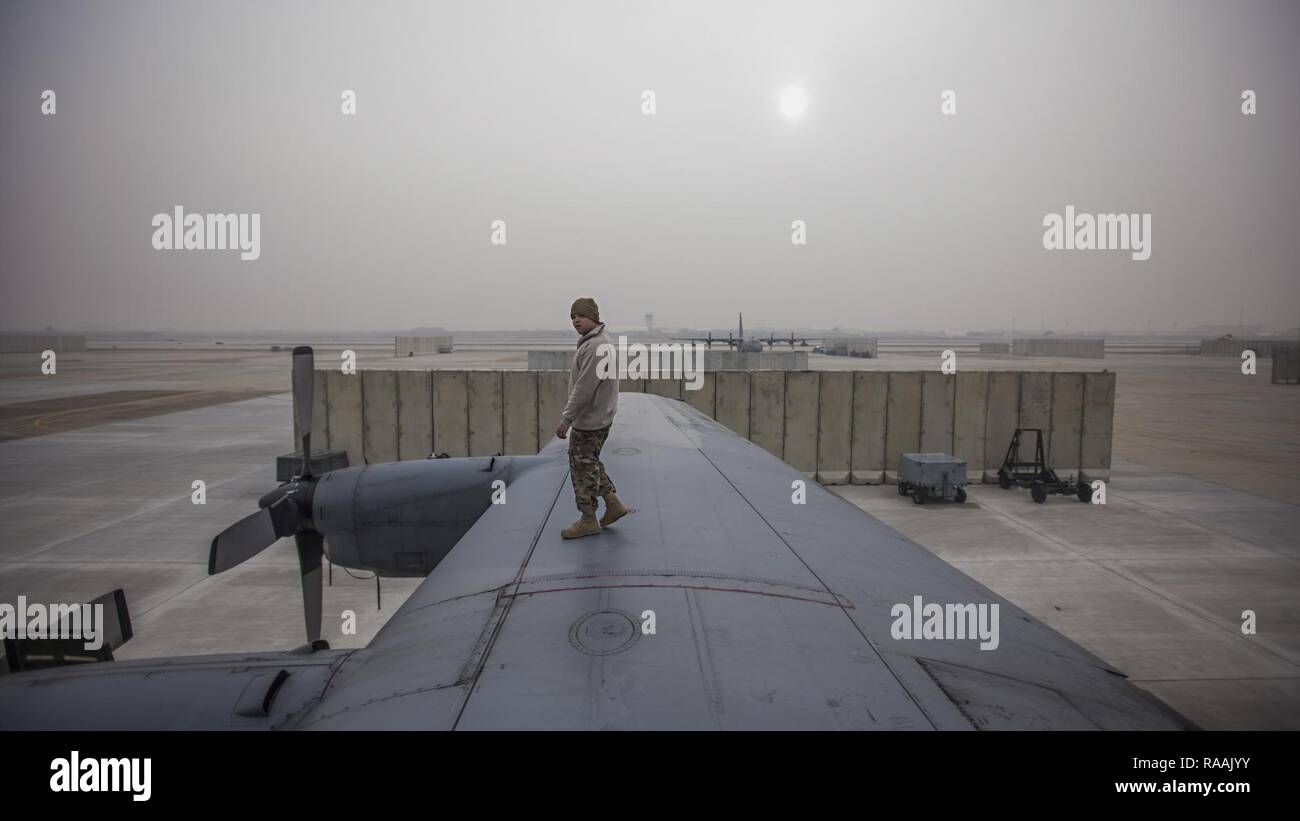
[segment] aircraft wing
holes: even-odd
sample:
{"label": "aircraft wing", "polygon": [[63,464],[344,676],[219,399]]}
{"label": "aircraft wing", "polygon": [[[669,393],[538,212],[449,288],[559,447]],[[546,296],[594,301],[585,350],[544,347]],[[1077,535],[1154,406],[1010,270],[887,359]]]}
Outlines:
{"label": "aircraft wing", "polygon": [[[846,501],[808,481],[806,505],[791,504],[792,485],[802,474],[683,403],[647,394],[622,394],[618,416],[602,457],[623,501],[639,511],[594,537],[565,542],[558,532],[576,517],[561,440],[543,450],[561,458],[531,471],[508,488],[507,504],[490,508],[365,650],[351,657],[302,726],[320,728],[752,729],[1181,728],[1188,723],[1097,658]],[[894,640],[891,607],[920,595],[925,602],[1000,604],[1000,644],[996,650],[980,650],[978,641]]]}
{"label": "aircraft wing", "polygon": [[[762,343],[768,345],[773,348],[780,345],[789,345],[791,342],[791,336],[784,337],[771,337],[758,340]],[[794,336],[793,341],[801,346],[810,347],[815,343],[825,342],[825,338],[817,337]]]}
{"label": "aircraft wing", "polygon": [[[1190,724],[1086,651],[859,509],[808,480],[806,504],[792,504],[792,484],[804,475],[683,403],[647,394],[625,393],[602,457],[624,503],[638,510],[596,537],[565,542],[558,532],[576,517],[562,440],[553,440],[542,453],[555,457],[526,471],[509,485],[505,505],[492,505],[364,650],[250,657],[106,663],[0,679],[0,726],[245,727],[423,729],[551,728],[556,729],[968,729],[1029,728],[1178,729]],[[981,651],[978,640],[893,639],[891,608],[916,598],[934,604],[999,604],[999,646]],[[277,677],[281,682],[265,717],[230,723],[239,703],[252,712]],[[93,724],[71,724],[57,703],[73,703],[79,720],[100,716]],[[185,714],[183,704],[203,701],[203,709]]]}
{"label": "aircraft wing", "polygon": [[673,341],[681,341],[705,343],[712,344],[733,345],[741,340],[728,337],[668,337]]}

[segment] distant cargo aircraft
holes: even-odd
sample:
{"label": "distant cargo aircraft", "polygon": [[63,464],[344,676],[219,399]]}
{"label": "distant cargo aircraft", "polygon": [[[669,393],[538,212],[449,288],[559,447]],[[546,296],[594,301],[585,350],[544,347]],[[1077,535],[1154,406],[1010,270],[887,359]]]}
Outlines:
{"label": "distant cargo aircraft", "polygon": [[733,337],[729,331],[726,339],[718,338],[712,338],[711,330],[706,337],[673,337],[677,340],[700,342],[706,343],[710,348],[713,343],[726,344],[742,352],[762,352],[764,343],[772,348],[777,344],[789,344],[792,350],[798,344],[806,346],[812,341],[823,341],[819,338],[803,338],[797,337],[791,332],[789,338],[776,338],[770,334],[767,340],[746,335],[743,326],[743,314],[739,314],[738,335]]}
{"label": "distant cargo aircraft", "polygon": [[[288,535],[297,542],[308,642],[300,650],[73,664],[0,676],[0,730],[199,729],[1189,729],[1187,721],[1103,661],[913,542],[684,402],[646,393],[624,392],[605,453],[621,494],[641,511],[579,544],[561,540],[559,527],[573,515],[565,441],[553,438],[537,455],[419,460],[354,466],[313,476],[306,461],[301,475],[261,498],[259,511],[221,532],[211,544],[209,573],[230,570]],[[364,649],[330,649],[322,639],[322,555],[343,566],[425,579]],[[293,393],[303,453],[310,453],[314,365],[310,347],[294,349]],[[932,608],[996,613],[993,648],[972,633],[932,636]]]}

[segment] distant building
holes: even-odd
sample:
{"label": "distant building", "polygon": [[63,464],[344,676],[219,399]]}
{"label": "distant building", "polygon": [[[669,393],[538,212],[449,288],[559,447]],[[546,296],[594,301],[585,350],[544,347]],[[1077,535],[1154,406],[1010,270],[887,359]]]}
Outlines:
{"label": "distant building", "polygon": [[1205,338],[1218,338],[1228,334],[1235,336],[1264,336],[1263,326],[1256,324],[1243,325],[1234,323],[1215,323],[1194,326],[1185,330],[1184,333],[1189,336],[1195,336]]}

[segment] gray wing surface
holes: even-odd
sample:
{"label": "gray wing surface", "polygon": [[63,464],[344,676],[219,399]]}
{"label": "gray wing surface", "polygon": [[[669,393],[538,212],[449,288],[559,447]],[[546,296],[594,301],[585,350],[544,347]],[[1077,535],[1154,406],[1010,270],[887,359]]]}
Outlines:
{"label": "gray wing surface", "polygon": [[0,676],[0,730],[255,730],[293,726],[301,720],[307,708],[318,703],[333,676],[350,651],[321,651],[309,655],[279,652],[201,656],[93,663]]}
{"label": "gray wing surface", "polygon": [[[596,537],[563,541],[558,531],[576,517],[562,440],[543,449],[545,458],[510,482],[505,505],[492,505],[364,650],[97,664],[78,669],[0,678],[0,726],[285,727],[320,729],[1000,729],[1173,729],[1189,727],[1186,721],[1086,651],[859,509],[809,480],[806,505],[791,504],[792,482],[804,475],[680,401],[626,392],[602,456],[623,501],[638,510]],[[891,607],[919,596],[927,603],[999,603],[1000,645],[984,652],[975,640],[894,640]],[[247,714],[278,677],[281,682],[265,718],[236,715],[235,703]],[[203,699],[204,709],[181,713],[184,703]],[[69,700],[78,705],[70,714],[53,706]],[[652,610],[654,633],[641,631]],[[133,690],[142,677],[152,690]]]}
{"label": "gray wing surface", "polygon": [[[558,531],[575,517],[562,441],[547,447],[558,459],[527,473],[508,488],[507,504],[490,508],[365,650],[347,660],[323,700],[302,722],[303,727],[634,729],[810,729],[1183,728],[1187,722],[1089,653],[841,498],[808,481],[806,506],[791,504],[791,483],[802,474],[680,401],[626,392],[602,457],[624,501],[639,511],[595,537],[565,542]],[[1000,603],[1000,647],[983,652],[976,641],[904,641],[891,638],[892,606],[920,594],[925,602]],[[655,612],[655,633],[640,631],[646,610]]]}

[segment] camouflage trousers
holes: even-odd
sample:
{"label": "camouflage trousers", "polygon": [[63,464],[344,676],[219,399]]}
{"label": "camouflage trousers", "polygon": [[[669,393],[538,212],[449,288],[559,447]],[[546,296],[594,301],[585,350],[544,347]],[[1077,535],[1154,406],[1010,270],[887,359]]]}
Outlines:
{"label": "camouflage trousers", "polygon": [[569,430],[569,447],[568,451],[570,470],[577,508],[584,513],[595,514],[598,498],[616,491],[600,459],[600,453],[611,429],[607,427],[599,430],[590,431],[575,429]]}

